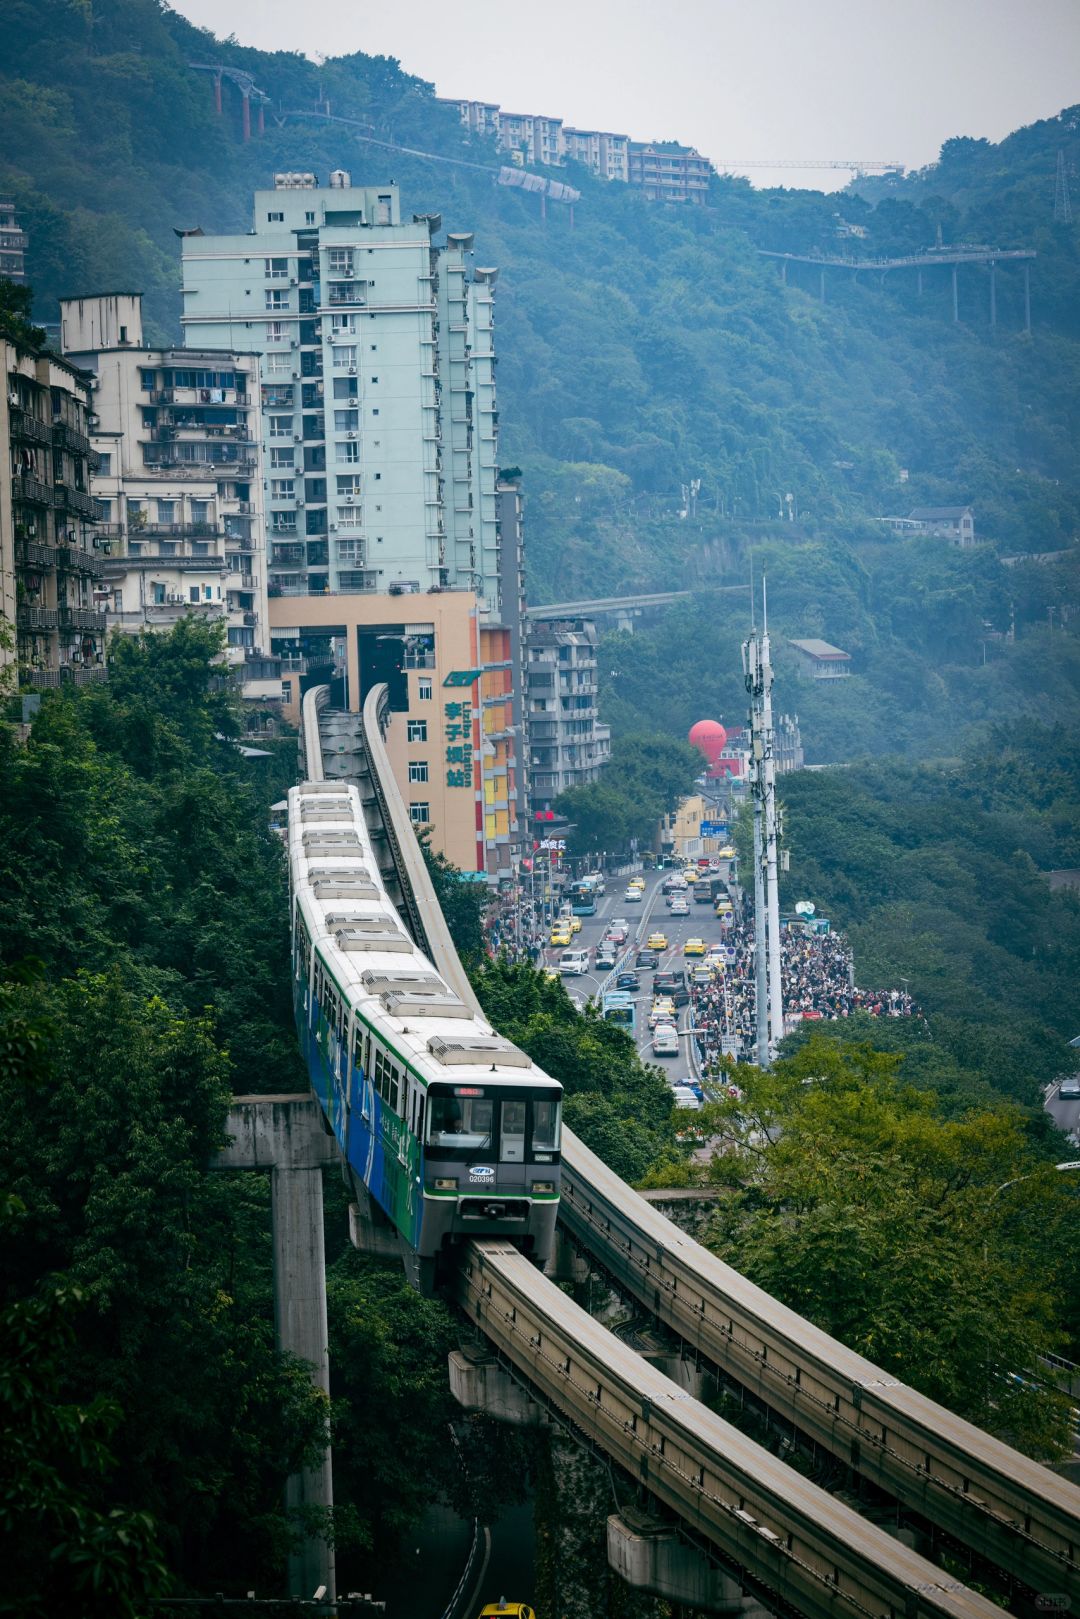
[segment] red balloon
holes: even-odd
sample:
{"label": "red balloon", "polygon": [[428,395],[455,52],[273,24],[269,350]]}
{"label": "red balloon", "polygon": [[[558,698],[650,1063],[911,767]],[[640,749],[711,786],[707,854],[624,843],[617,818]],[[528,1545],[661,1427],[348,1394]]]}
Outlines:
{"label": "red balloon", "polygon": [[700,720],[693,725],[688,736],[689,743],[700,751],[710,766],[715,767],[727,741],[727,732],[720,723],[712,720]]}

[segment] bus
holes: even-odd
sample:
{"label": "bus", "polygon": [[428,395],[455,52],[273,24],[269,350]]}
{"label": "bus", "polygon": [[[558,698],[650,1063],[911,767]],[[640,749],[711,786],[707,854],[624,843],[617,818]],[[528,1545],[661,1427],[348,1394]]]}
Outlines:
{"label": "bus", "polygon": [[603,995],[602,1011],[604,1019],[615,1023],[633,1038],[636,1027],[636,1007],[634,997],[627,991],[609,991]]}
{"label": "bus", "polygon": [[577,881],[570,884],[566,892],[566,897],[569,902],[572,914],[576,916],[595,916],[597,909],[597,901],[595,887],[586,881]]}

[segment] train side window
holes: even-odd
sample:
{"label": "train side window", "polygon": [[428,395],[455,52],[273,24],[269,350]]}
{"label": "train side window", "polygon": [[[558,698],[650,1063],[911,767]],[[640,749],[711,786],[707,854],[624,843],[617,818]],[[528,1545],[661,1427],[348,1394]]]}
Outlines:
{"label": "train side window", "polygon": [[422,1142],[424,1138],[425,1116],[425,1098],[423,1094],[418,1092],[418,1098],[416,1115],[415,1132],[418,1141]]}
{"label": "train side window", "polygon": [[560,1146],[560,1104],[558,1100],[534,1098],[532,1102],[532,1153],[553,1153],[558,1151]]}

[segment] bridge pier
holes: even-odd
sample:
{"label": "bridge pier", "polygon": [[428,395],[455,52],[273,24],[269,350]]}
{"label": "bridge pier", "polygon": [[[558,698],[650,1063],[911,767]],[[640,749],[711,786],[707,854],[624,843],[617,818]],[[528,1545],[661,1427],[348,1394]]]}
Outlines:
{"label": "bridge pier", "polygon": [[1026,261],[1023,266],[1024,280],[1024,301],[1025,319],[1024,328],[1026,333],[1030,336],[1031,330],[1030,272],[1030,266]]}
{"label": "bridge pier", "polygon": [[953,313],[953,322],[958,324],[959,320],[958,289],[958,268],[956,264],[952,264],[952,291]]}
{"label": "bridge pier", "polygon": [[991,259],[989,267],[990,316],[990,329],[996,328],[997,320],[996,287],[996,262]]}
{"label": "bridge pier", "polygon": [[[308,1093],[235,1097],[226,1122],[231,1142],[217,1157],[216,1168],[270,1171],[271,1187],[275,1324],[277,1347],[310,1363],[312,1381],[329,1403],[329,1363],[323,1220],[322,1168],[338,1161],[337,1142],[324,1131],[319,1106]],[[323,1536],[316,1534],[303,1539],[288,1558],[288,1592],[307,1597],[322,1584],[331,1598],[335,1595],[334,1550]],[[291,1515],[311,1506],[328,1512],[333,1506],[331,1451],[328,1444],[319,1463],[290,1476],[286,1485],[286,1508]]]}
{"label": "bridge pier", "polygon": [[449,1384],[452,1395],[464,1409],[482,1412],[493,1419],[517,1426],[536,1427],[546,1425],[548,1419],[546,1409],[530,1397],[525,1390],[490,1353],[456,1350],[448,1355]]}
{"label": "bridge pier", "polygon": [[745,1619],[769,1619],[769,1612],[754,1598],[747,1595],[737,1581],[714,1564],[705,1554],[683,1541],[671,1525],[636,1514],[623,1513],[607,1517],[607,1554],[609,1565],[628,1585],[654,1593],[684,1607],[741,1616]]}

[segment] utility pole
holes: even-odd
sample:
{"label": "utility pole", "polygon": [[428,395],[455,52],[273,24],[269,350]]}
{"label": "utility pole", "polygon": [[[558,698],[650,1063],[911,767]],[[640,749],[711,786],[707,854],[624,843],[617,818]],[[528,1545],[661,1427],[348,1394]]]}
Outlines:
{"label": "utility pole", "polygon": [[766,1068],[784,1032],[778,892],[778,823],[775,790],[775,750],[771,694],[773,678],[767,622],[767,599],[763,582],[763,629],[759,636],[755,629],[743,647],[744,680],[750,699],[750,725],[751,737],[750,784],[754,810],[755,922],[755,958],[757,993],[756,1032],[759,1064]]}

